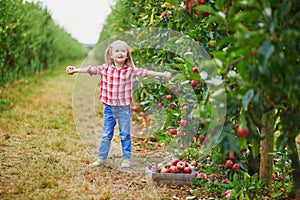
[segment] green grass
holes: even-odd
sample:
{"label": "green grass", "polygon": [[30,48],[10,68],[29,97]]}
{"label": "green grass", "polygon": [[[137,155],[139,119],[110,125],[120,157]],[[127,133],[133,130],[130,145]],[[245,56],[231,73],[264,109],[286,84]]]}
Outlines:
{"label": "green grass", "polygon": [[64,73],[65,66],[61,66],[55,70],[44,73],[34,77],[30,78],[25,82],[16,82],[1,88],[0,89],[0,152],[1,158],[0,173],[0,199],[135,199],[136,196],[146,199],[157,199],[157,194],[152,183],[139,183],[136,191],[128,189],[126,191],[126,183],[135,179],[141,180],[140,175],[135,175],[105,167],[94,169],[89,168],[88,164],[94,160],[95,155],[91,155],[86,149],[79,136],[76,131],[72,111],[72,95],[74,83],[76,76],[69,76]]}

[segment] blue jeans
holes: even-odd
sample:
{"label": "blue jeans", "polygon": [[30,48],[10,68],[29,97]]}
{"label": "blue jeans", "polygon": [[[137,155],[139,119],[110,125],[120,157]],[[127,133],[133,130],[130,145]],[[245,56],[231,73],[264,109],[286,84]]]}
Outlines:
{"label": "blue jeans", "polygon": [[114,128],[116,124],[117,119],[118,121],[119,131],[122,147],[122,159],[125,160],[123,159],[131,160],[132,148],[131,138],[130,133],[130,106],[112,106],[104,104],[104,110],[103,133],[102,138],[99,149],[98,158],[105,160],[106,160],[110,149],[111,140],[112,140],[114,133]]}

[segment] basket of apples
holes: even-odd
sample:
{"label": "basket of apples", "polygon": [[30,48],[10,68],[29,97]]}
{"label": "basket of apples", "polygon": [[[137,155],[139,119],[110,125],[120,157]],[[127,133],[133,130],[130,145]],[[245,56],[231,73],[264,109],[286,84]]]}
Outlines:
{"label": "basket of apples", "polygon": [[146,175],[159,184],[180,185],[189,185],[194,183],[195,181],[196,176],[194,172],[194,169],[188,162],[182,161],[178,159],[173,159],[173,160],[169,162],[166,164],[160,163],[156,165],[154,165],[148,164],[146,168]]}

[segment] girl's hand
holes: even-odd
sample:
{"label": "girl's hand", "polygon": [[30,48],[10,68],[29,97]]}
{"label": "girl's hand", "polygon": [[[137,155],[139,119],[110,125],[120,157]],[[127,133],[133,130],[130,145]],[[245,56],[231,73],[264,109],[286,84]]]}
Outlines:
{"label": "girl's hand", "polygon": [[69,75],[73,75],[76,71],[76,67],[72,66],[67,66],[66,69],[66,73]]}
{"label": "girl's hand", "polygon": [[171,73],[169,72],[164,72],[164,74],[165,78],[170,79],[171,77]]}

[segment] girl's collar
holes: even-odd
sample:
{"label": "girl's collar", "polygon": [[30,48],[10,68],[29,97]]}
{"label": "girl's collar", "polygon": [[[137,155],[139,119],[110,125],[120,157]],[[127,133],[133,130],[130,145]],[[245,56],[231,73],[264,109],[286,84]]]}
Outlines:
{"label": "girl's collar", "polygon": [[117,68],[114,64],[110,64],[112,65],[108,66],[116,69],[121,69],[119,70],[123,69],[127,69],[129,67],[125,65],[124,64],[122,68]]}

